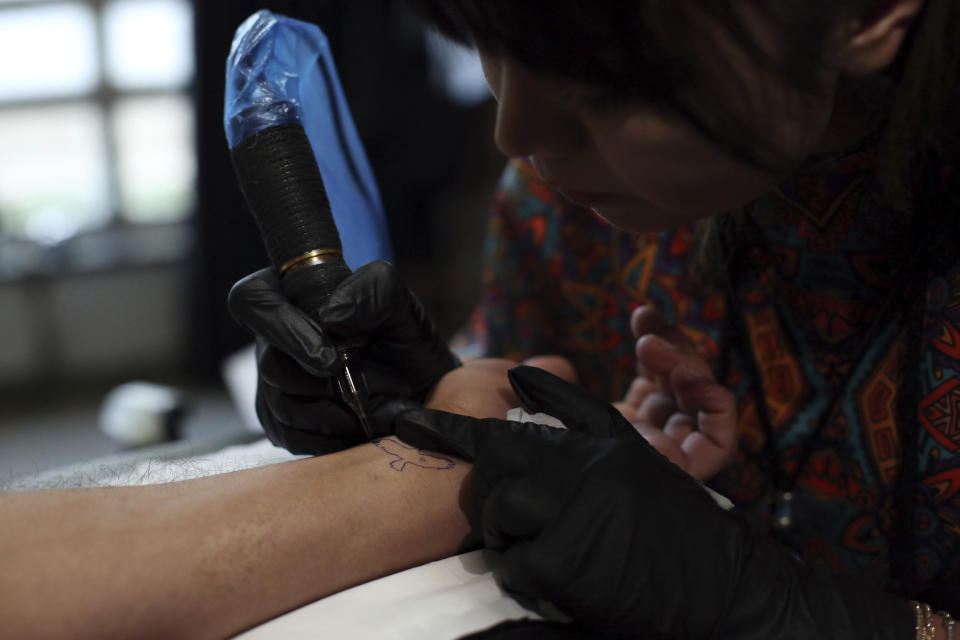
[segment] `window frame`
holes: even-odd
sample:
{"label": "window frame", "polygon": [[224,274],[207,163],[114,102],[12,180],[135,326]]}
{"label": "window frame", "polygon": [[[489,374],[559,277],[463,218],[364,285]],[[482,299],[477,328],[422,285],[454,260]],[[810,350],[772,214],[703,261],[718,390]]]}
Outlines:
{"label": "window frame", "polygon": [[[112,253],[119,257],[114,262],[142,264],[156,261],[156,257],[146,258],[135,255],[137,242],[124,239],[132,236],[142,237],[143,231],[152,227],[185,228],[191,226],[197,205],[197,184],[192,185],[195,194],[182,219],[174,221],[138,222],[128,218],[122,205],[121,188],[120,150],[114,118],[115,108],[127,99],[182,98],[187,100],[192,111],[196,112],[195,86],[197,71],[195,67],[184,83],[176,86],[119,88],[112,85],[110,78],[105,13],[111,0],[13,0],[0,2],[0,20],[6,11],[74,4],[89,6],[94,12],[94,28],[97,81],[89,91],[42,97],[0,99],[0,114],[14,110],[67,105],[89,105],[98,115],[103,143],[106,176],[106,223],[87,230],[82,230],[62,242],[43,248],[44,252],[71,253],[62,245],[68,245],[73,238],[95,235],[108,237],[107,242],[133,245],[129,247],[118,247]],[[0,263],[0,281],[20,278],[30,274],[31,267],[20,268],[16,265],[6,269]],[[20,235],[0,233],[0,248],[4,243],[37,244],[33,241]],[[70,256],[46,262],[56,264],[62,270],[70,272],[86,270],[81,266],[71,265]],[[169,252],[165,259],[178,261],[185,257],[188,251],[189,242],[177,251]],[[195,29],[189,43],[191,56],[195,50]],[[192,153],[197,154],[196,133],[191,137]],[[196,20],[196,11],[192,2],[187,2],[191,12],[191,20]]]}

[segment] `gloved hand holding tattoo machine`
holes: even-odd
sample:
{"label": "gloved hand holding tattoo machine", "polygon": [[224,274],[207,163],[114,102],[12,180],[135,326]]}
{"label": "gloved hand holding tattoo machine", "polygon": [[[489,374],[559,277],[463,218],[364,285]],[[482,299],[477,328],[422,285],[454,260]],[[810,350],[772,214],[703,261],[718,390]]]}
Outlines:
{"label": "gloved hand holding tattoo machine", "polygon": [[[324,453],[343,449],[388,432],[393,414],[422,399],[442,375],[459,364],[418,301],[387,262],[375,261],[350,273],[350,269],[377,257],[388,258],[384,218],[377,189],[339,84],[327,41],[318,27],[261,10],[239,28],[228,60],[225,126],[240,184],[261,230],[273,268],[254,273],[235,284],[228,301],[234,317],[257,336],[259,375],[257,413],[271,441],[298,453]],[[347,249],[342,252],[338,227]]]}

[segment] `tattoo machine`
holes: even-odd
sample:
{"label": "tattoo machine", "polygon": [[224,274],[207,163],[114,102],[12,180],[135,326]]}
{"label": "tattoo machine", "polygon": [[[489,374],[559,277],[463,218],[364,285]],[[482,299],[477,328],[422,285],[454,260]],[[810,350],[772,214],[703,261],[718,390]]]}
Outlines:
{"label": "tattoo machine", "polygon": [[[376,259],[391,259],[384,214],[376,184],[346,102],[327,41],[319,27],[261,10],[246,20],[236,32],[227,62],[224,124],[239,185],[260,230],[269,259],[280,274],[283,292],[298,307],[314,315],[354,267]],[[338,342],[341,369],[337,379],[341,399],[354,412],[368,437],[373,435],[365,412],[366,386],[355,365],[360,344]]]}

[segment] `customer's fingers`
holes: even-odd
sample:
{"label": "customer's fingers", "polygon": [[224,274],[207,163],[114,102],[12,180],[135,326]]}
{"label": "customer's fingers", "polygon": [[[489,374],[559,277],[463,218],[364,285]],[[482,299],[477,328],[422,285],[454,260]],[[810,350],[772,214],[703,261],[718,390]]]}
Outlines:
{"label": "customer's fingers", "polygon": [[685,413],[677,412],[671,415],[664,424],[663,429],[664,433],[672,440],[678,443],[682,443],[692,433],[698,429],[695,417]]}
{"label": "customer's fingers", "polygon": [[677,368],[682,366],[691,371],[707,377],[713,377],[712,370],[704,358],[692,351],[681,348],[659,336],[653,335],[647,335],[637,340],[636,351],[638,362],[638,367],[646,371],[648,377],[657,381],[660,391],[672,395],[673,391],[670,380],[670,373]]}
{"label": "customer's fingers", "polygon": [[645,398],[652,392],[657,390],[657,386],[655,382],[649,378],[637,376],[635,377],[623,399],[623,403],[630,405],[636,410],[641,406]]}
{"label": "customer's fingers", "polygon": [[[698,356],[707,362],[710,356],[708,350],[702,345],[697,343],[686,333],[668,322],[662,313],[650,305],[638,307],[631,316],[631,330],[638,341],[645,336],[650,335],[658,336],[682,351]],[[638,360],[638,376],[653,376],[645,367],[642,362]]]}
{"label": "customer's fingers", "polygon": [[650,334],[657,335],[669,341],[682,348],[694,349],[696,345],[689,336],[668,322],[663,314],[652,305],[645,305],[637,308],[631,315],[630,324],[633,335],[637,338]]}
{"label": "customer's fingers", "polygon": [[737,410],[735,398],[730,390],[714,381],[712,377],[684,368],[677,368],[670,376],[679,407],[682,412],[696,417],[696,429],[690,431],[683,440],[681,446],[687,457],[687,470],[698,480],[707,480],[730,463],[736,453],[737,431]]}
{"label": "customer's fingers", "polygon": [[637,410],[637,420],[659,428],[663,428],[671,416],[678,411],[678,406],[676,401],[672,395],[661,391],[653,391],[647,395]]}

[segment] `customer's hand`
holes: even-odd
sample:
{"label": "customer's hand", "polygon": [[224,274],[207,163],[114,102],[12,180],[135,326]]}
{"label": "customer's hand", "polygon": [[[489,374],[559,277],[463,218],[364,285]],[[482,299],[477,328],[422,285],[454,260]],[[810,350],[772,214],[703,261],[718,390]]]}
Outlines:
{"label": "customer's hand", "polygon": [[736,453],[737,411],[734,396],[728,389],[717,383],[704,350],[693,343],[683,332],[668,324],[662,315],[651,307],[639,307],[631,316],[631,328],[637,338],[636,349],[638,373],[623,401],[616,404],[623,414],[658,451],[698,480],[708,480],[730,463]]}
{"label": "customer's hand", "polygon": [[514,390],[530,411],[549,414],[563,421],[570,430],[491,419],[481,420],[420,408],[397,415],[396,435],[415,447],[456,455],[474,462],[472,497],[486,547],[503,553],[497,574],[503,587],[523,604],[541,612],[558,609],[582,626],[630,637],[685,638],[735,638],[746,640],[801,638],[900,640],[913,636],[913,615],[908,603],[883,593],[871,585],[841,578],[799,562],[790,552],[719,507],[699,483],[652,448],[611,405],[542,371],[522,366],[510,372]]}
{"label": "customer's hand", "polygon": [[234,318],[256,335],[259,378],[256,403],[258,415],[271,441],[296,453],[325,454],[350,447],[367,440],[356,417],[340,399],[335,378],[341,369],[335,346],[347,342],[361,351],[354,369],[363,373],[366,383],[366,411],[375,436],[389,435],[392,417],[399,409],[421,403],[439,379],[460,364],[419,302],[389,263],[378,261],[362,267],[342,282],[315,316],[308,315],[290,303],[281,291],[280,281],[273,269],[262,269],[237,282],[229,294],[229,307]]}

